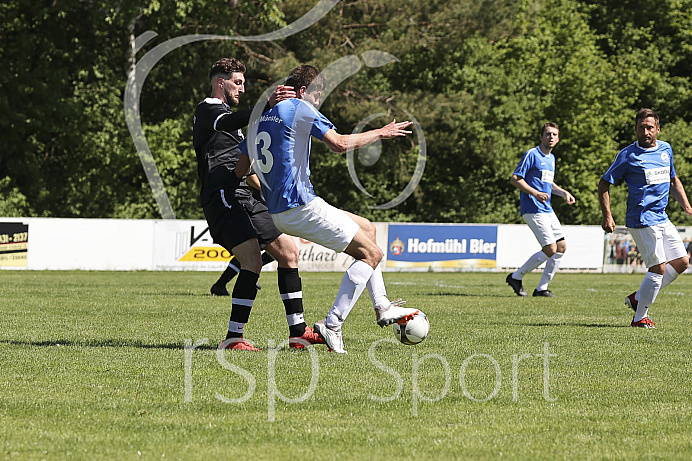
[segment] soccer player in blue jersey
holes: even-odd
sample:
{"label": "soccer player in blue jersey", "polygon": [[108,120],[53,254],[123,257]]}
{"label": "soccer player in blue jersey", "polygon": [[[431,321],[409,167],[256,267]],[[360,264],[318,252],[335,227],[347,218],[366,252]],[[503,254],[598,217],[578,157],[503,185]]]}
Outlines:
{"label": "soccer player in blue jersey", "polygon": [[669,143],[657,139],[660,129],[659,117],[652,109],[640,109],[635,118],[635,125],[637,141],[619,152],[614,162],[600,180],[598,187],[599,200],[603,216],[602,227],[608,234],[616,229],[610,206],[609,186],[623,179],[628,187],[628,196],[625,223],[633,237],[648,269],[639,289],[625,298],[625,304],[636,312],[630,326],[644,328],[655,328],[655,324],[648,315],[648,310],[660,291],[676,279],[689,265],[689,258],[683,242],[675,227],[668,219],[666,209],[670,194],[682,206],[685,213],[692,216],[692,209],[682,184],[675,172],[672,149]]}
{"label": "soccer player in blue jersey", "polygon": [[552,122],[547,122],[542,126],[539,145],[525,152],[509,182],[520,190],[520,215],[530,227],[542,248],[528,259],[521,268],[507,276],[506,281],[513,289],[518,296],[527,296],[522,280],[524,276],[535,269],[544,262],[546,263],[542,276],[532,296],[543,297],[555,297],[547,287],[556,273],[566,250],[566,243],[562,227],[551,205],[551,195],[562,196],[571,206],[576,201],[572,194],[554,183],[555,167],[555,157],[552,151],[559,141],[559,126]]}
{"label": "soccer player in blue jersey", "polygon": [[[263,263],[260,248],[264,247],[278,262],[278,284],[289,327],[289,346],[301,350],[306,342],[315,344],[324,343],[304,321],[301,282],[298,271],[298,251],[292,238],[278,231],[268,213],[265,202],[251,184],[259,185],[254,175],[237,177],[233,169],[241,155],[237,147],[243,138],[242,128],[248,125],[252,109],[233,111],[245,89],[244,64],[235,58],[225,58],[213,63],[209,73],[212,90],[211,97],[205,99],[197,107],[194,116],[193,143],[196,154],[201,185],[200,199],[212,238],[234,255],[240,263],[239,273],[232,291],[232,306],[227,335],[222,347],[237,350],[259,351],[256,347],[243,338],[244,328],[248,321],[257,293],[257,283]],[[270,97],[266,108],[294,94],[293,89],[281,86]]]}
{"label": "soccer player in blue jersey", "polygon": [[295,89],[296,97],[279,103],[261,116],[255,131],[251,124],[247,138],[238,146],[245,155],[237,164],[236,173],[240,178],[248,171],[251,157],[256,160],[255,169],[260,177],[269,212],[277,227],[284,233],[304,238],[338,252],[345,252],[356,259],[344,276],[334,304],[325,319],[315,324],[314,329],[334,352],[346,353],[343,343],[342,325],[363,290],[367,287],[372,299],[378,325],[385,326],[417,313],[416,309],[402,308],[403,301],[391,302],[387,297],[383,278],[379,263],[384,253],[377,245],[374,225],[367,219],[331,206],[315,194],[310,179],[309,157],[312,137],[322,141],[334,152],[345,152],[349,149],[356,149],[379,140],[408,135],[411,122],[392,122],[384,127],[357,134],[340,135],[330,121],[316,109],[325,85],[324,78],[314,66],[300,65],[292,71],[285,84]]}

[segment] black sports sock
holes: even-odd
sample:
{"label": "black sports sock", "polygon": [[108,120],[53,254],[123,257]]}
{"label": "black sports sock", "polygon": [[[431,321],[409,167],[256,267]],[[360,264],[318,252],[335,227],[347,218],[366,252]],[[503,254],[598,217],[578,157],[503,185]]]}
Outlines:
{"label": "black sports sock", "polygon": [[297,268],[284,268],[278,267],[278,285],[282,300],[284,304],[289,328],[290,335],[295,337],[304,335],[306,325],[303,316],[302,287],[300,277]]}
{"label": "black sports sock", "polygon": [[221,275],[215,284],[224,285],[224,286],[239,273],[241,266],[239,260],[235,257],[229,261],[229,264],[225,270]]}
{"label": "black sports sock", "polygon": [[241,269],[232,292],[232,309],[229,324],[229,330],[226,339],[240,337],[243,335],[243,328],[248,321],[250,314],[257,292],[256,284],[259,277],[259,274],[246,270]]}
{"label": "black sports sock", "polygon": [[263,266],[276,260],[275,259],[274,257],[267,252],[265,251],[263,252],[262,253],[262,264]]}

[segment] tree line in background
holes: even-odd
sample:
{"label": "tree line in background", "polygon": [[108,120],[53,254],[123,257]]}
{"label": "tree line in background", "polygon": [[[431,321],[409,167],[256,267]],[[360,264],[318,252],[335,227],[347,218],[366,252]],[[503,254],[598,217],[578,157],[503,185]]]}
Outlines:
{"label": "tree line in background", "polygon": [[[438,0],[356,0],[339,2],[324,18],[298,34],[273,42],[202,41],[183,46],[168,54],[154,67],[143,85],[140,109],[145,134],[177,218],[202,218],[192,137],[192,116],[197,103],[209,94],[208,68],[219,57],[235,56],[246,62],[248,86],[240,107],[251,107],[267,87],[285,76],[296,64],[307,63],[323,68],[345,56],[362,57],[367,50],[386,51],[399,60],[380,67],[363,66],[328,95],[321,109],[343,133],[350,133],[371,117],[370,128],[413,116],[423,129],[427,160],[421,182],[406,202],[387,210],[371,209],[396,197],[410,183],[422,138],[389,140],[354,155],[353,173],[371,197],[358,190],[348,170],[346,156],[331,153],[320,142],[313,143],[312,177],[317,193],[332,203],[376,221],[519,223],[518,192],[508,182],[522,152],[538,144],[538,131],[544,121],[554,121],[561,126],[561,141],[556,148],[557,166],[556,183],[572,192],[578,203],[569,207],[558,197],[553,202],[563,224],[601,224],[596,188],[598,181],[619,150],[635,140],[633,116],[640,107],[654,108],[662,119],[661,138],[674,146],[676,171],[686,185],[692,176],[692,0],[661,0],[655,6],[636,0],[462,0],[454,2]],[[124,118],[123,97],[128,75],[139,58],[164,41],[187,34],[255,35],[280,29],[305,14],[318,0],[204,1],[69,0],[49,2],[12,0],[0,4],[0,82],[0,216],[152,218],[161,217]],[[623,186],[611,189],[616,222],[623,225],[626,190]],[[151,29],[159,35],[135,54],[134,38]],[[673,222],[687,222],[675,203],[668,209]]]}

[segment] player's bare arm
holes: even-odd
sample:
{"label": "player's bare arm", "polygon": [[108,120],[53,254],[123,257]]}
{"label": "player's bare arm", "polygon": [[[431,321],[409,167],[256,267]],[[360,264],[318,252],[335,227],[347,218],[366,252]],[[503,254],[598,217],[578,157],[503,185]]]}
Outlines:
{"label": "player's bare arm", "polygon": [[606,233],[612,233],[615,229],[615,223],[613,219],[610,207],[610,198],[609,194],[610,184],[609,182],[601,178],[598,187],[598,191],[599,201],[602,213],[603,214],[602,227]]}
{"label": "player's bare arm", "polygon": [[247,184],[255,189],[261,191],[261,185],[257,174],[252,174],[248,175],[245,177]]}
{"label": "player's bare arm", "polygon": [[576,201],[575,197],[569,192],[565,189],[561,188],[561,187],[554,183],[553,182],[552,190],[552,194],[555,195],[565,198],[566,201],[568,205],[573,205]]}
{"label": "player's bare arm", "polygon": [[546,202],[550,198],[549,194],[542,192],[538,191],[532,187],[521,177],[515,174],[510,178],[510,183],[514,186],[521,191],[533,196],[537,199],[542,202]]}
{"label": "player's bare arm", "polygon": [[342,153],[350,149],[356,149],[373,143],[381,139],[405,136],[412,133],[412,131],[405,130],[413,123],[409,121],[399,122],[395,120],[384,127],[357,134],[342,135],[333,130],[329,130],[324,136],[322,140],[333,152]]}
{"label": "player's bare arm", "polygon": [[237,177],[241,179],[247,175],[250,170],[251,165],[251,161],[249,157],[245,155],[240,155],[235,167],[234,171]]}
{"label": "player's bare arm", "polygon": [[677,176],[671,178],[670,193],[673,197],[682,207],[684,212],[688,215],[692,216],[692,207],[690,204],[683,185]]}

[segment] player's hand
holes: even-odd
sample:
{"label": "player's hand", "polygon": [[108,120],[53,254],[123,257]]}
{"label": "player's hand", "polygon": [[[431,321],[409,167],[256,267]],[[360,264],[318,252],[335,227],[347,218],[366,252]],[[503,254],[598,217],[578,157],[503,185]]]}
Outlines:
{"label": "player's hand", "polygon": [[535,198],[541,202],[544,203],[550,198],[550,195],[544,192],[538,192],[535,194]]}
{"label": "player's hand", "polygon": [[385,126],[380,129],[381,134],[381,138],[387,139],[394,137],[405,136],[413,132],[404,129],[412,125],[412,122],[408,121],[400,122],[397,123],[395,119],[392,122]]}
{"label": "player's hand", "polygon": [[565,190],[566,195],[565,198],[568,205],[571,205],[575,203],[576,201],[575,197],[570,193],[566,191]]}
{"label": "player's hand", "polygon": [[611,216],[609,216],[603,218],[602,225],[603,230],[607,233],[612,233],[615,229],[615,223]]}
{"label": "player's hand", "polygon": [[296,97],[296,94],[292,86],[279,85],[274,91],[271,95],[269,99],[269,105],[272,107],[278,103],[284,100]]}

